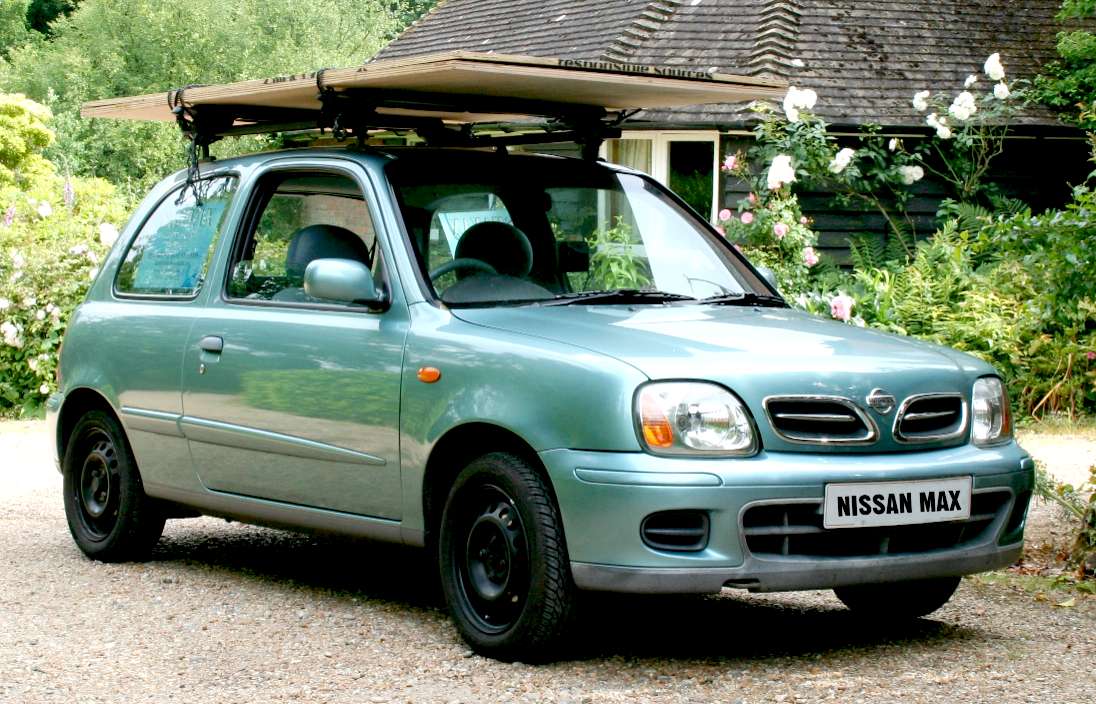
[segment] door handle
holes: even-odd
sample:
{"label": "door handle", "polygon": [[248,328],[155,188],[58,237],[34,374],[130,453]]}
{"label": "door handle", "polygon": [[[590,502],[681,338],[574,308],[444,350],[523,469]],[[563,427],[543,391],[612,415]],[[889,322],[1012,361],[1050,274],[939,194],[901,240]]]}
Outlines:
{"label": "door handle", "polygon": [[223,338],[219,336],[205,336],[199,341],[199,346],[202,351],[214,354],[218,354],[222,353],[224,346]]}

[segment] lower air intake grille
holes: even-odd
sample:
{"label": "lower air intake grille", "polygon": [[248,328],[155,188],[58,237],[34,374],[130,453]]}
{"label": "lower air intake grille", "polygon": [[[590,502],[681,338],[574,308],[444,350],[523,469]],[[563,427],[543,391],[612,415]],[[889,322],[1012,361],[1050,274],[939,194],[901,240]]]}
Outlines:
{"label": "lower air intake grille", "polygon": [[641,526],[641,535],[645,544],[655,550],[686,552],[694,552],[702,550],[707,546],[709,533],[709,519],[706,512],[694,510],[680,510],[654,513],[646,517]]}
{"label": "lower air intake grille", "polygon": [[820,444],[867,444],[875,441],[878,435],[876,427],[864,413],[850,400],[838,397],[773,397],[767,399],[764,404],[773,428],[784,439],[797,443]]}
{"label": "lower air intake grille", "polygon": [[1011,495],[1007,490],[973,495],[971,516],[967,521],[870,528],[823,529],[823,502],[772,504],[750,507],[743,516],[743,529],[747,546],[752,555],[763,556],[859,557],[891,554],[912,554],[952,548],[981,538],[1000,513],[1008,508]]}
{"label": "lower air intake grille", "polygon": [[966,404],[960,394],[925,394],[911,397],[904,402],[898,413],[895,429],[895,440],[906,443],[930,442],[957,438],[965,432],[967,423]]}

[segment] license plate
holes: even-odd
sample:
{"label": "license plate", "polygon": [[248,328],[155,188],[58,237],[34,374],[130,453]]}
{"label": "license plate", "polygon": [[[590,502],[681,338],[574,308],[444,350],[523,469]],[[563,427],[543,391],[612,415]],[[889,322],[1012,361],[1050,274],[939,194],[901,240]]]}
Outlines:
{"label": "license plate", "polygon": [[961,477],[913,481],[827,484],[825,489],[824,528],[872,527],[943,522],[970,518],[972,477]]}

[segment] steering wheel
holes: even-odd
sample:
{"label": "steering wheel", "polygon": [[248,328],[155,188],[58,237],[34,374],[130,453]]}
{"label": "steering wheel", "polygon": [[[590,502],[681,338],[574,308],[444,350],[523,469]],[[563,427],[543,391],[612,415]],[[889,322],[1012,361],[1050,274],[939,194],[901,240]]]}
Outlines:
{"label": "steering wheel", "polygon": [[456,258],[440,266],[429,273],[430,280],[433,281],[448,273],[459,270],[472,270],[493,275],[497,275],[497,270],[492,266],[486,262],[478,259],[470,258]]}

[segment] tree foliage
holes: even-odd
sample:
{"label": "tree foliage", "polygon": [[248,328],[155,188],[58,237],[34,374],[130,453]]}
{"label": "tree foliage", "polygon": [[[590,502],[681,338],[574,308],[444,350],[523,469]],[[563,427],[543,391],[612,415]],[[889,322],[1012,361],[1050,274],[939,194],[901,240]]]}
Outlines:
{"label": "tree foliage", "polygon": [[182,165],[182,145],[174,125],[124,123],[82,120],[78,114],[80,103],[93,99],[161,91],[196,83],[216,83],[360,63],[371,57],[391,34],[397,23],[382,0],[311,0],[238,0],[229,4],[218,0],[192,0],[186,3],[164,3],[159,0],[83,0],[72,14],[54,21],[51,38],[39,35],[11,51],[8,59],[0,63],[0,89],[24,94],[53,108],[57,141],[46,154],[70,173],[99,175],[130,190],[143,190],[150,182]]}
{"label": "tree foliage", "polygon": [[[1090,131],[1096,129],[1096,35],[1088,31],[1075,30],[1059,33],[1057,40],[1059,59],[1044,66],[1042,74],[1036,78],[1034,97],[1041,102],[1061,112],[1065,118]],[[1092,17],[1096,12],[1096,0],[1063,0],[1062,9],[1058,18],[1065,20]]]}
{"label": "tree foliage", "polygon": [[0,416],[40,405],[52,388],[61,338],[70,314],[82,299],[107,248],[125,217],[127,205],[111,185],[101,179],[65,178],[41,154],[53,141],[48,108],[18,95],[0,94]]}

